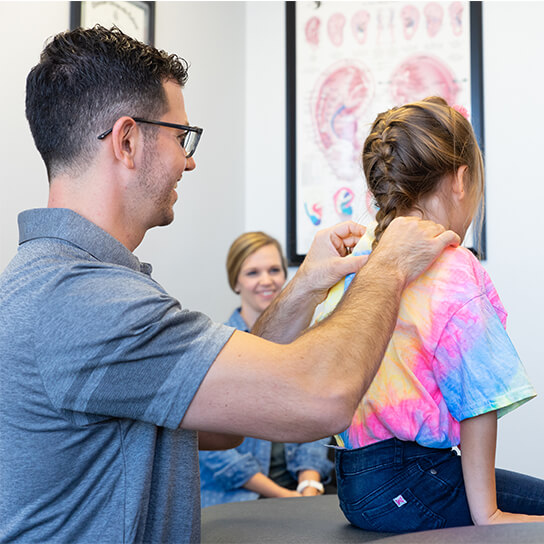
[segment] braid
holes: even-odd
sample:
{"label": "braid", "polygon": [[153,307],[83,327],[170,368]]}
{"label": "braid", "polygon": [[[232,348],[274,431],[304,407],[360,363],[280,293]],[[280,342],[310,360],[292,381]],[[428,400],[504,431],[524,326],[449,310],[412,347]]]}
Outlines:
{"label": "braid", "polygon": [[379,115],[367,140],[363,152],[365,173],[369,189],[373,194],[378,210],[376,217],[377,225],[374,232],[375,238],[373,245],[373,249],[380,239],[382,234],[392,221],[403,211],[410,208],[414,203],[412,195],[408,194],[401,184],[396,182],[401,176],[402,166],[399,156],[399,146],[398,129],[392,121],[387,112]]}

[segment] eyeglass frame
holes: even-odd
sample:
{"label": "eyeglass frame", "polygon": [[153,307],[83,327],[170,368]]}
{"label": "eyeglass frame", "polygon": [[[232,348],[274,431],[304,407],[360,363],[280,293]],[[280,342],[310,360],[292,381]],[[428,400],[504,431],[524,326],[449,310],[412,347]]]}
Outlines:
{"label": "eyeglass frame", "polygon": [[[199,127],[195,126],[191,126],[171,123],[167,122],[159,121],[148,120],[141,118],[135,117],[131,117],[135,122],[149,124],[182,130],[196,133],[196,141],[193,149],[190,154],[186,154],[186,159],[191,158],[194,154],[198,145],[203,129]],[[102,140],[108,136],[113,131],[113,127],[98,135],[97,139]],[[185,150],[183,146],[181,147]]]}

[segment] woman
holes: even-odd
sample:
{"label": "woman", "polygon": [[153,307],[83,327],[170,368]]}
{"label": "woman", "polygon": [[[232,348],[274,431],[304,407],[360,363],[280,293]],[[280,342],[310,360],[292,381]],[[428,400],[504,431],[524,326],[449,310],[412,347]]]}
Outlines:
{"label": "woman", "polygon": [[[322,494],[324,490],[321,480],[329,476],[333,466],[327,457],[329,438],[307,444],[277,443],[247,437],[240,446],[233,450],[200,452],[201,490],[201,501],[203,507],[221,503],[251,500],[261,497],[296,497]],[[229,285],[234,292],[240,295],[241,306],[235,310],[226,324],[248,333],[260,315],[281,291],[287,276],[286,262],[278,241],[263,232],[247,232],[238,237],[230,247],[227,258],[227,269]]]}

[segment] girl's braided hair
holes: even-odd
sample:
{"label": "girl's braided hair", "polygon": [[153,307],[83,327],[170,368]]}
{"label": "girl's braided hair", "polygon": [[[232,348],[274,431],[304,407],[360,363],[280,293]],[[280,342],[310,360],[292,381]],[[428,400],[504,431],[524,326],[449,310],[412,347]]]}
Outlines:
{"label": "girl's braided hair", "polygon": [[483,163],[481,153],[471,125],[465,117],[439,97],[430,97],[423,100],[391,109],[378,115],[364,144],[362,155],[363,168],[369,189],[379,210],[377,214],[374,247],[378,242],[383,232],[394,218],[405,213],[409,210],[418,209],[421,198],[431,194],[437,189],[445,176],[456,173],[460,166],[466,165],[468,169],[464,185],[474,198],[476,207],[482,199],[484,179]]}

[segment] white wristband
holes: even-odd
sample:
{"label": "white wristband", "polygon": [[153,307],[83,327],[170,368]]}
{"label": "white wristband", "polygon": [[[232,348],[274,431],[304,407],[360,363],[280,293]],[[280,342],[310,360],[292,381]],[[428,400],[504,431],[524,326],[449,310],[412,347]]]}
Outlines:
{"label": "white wristband", "polygon": [[324,494],[324,487],[322,483],[314,480],[303,480],[303,481],[299,483],[296,490],[298,493],[302,493],[302,491],[308,487],[312,487],[318,490],[320,494]]}

